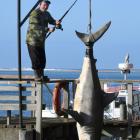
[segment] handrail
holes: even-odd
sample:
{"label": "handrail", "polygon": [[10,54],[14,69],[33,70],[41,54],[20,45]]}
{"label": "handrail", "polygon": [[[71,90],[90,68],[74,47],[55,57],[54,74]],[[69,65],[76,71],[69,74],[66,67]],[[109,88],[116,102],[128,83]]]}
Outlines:
{"label": "handrail", "polygon": [[[11,81],[16,81],[17,83],[20,82],[18,83],[25,81],[34,81],[34,76],[30,75],[22,75],[22,81],[18,81],[18,75],[0,75],[0,81],[8,80]],[[105,82],[109,83],[113,82],[114,83],[140,83],[140,80],[137,80],[133,79],[135,80],[130,80],[116,79],[100,79],[99,78],[100,82],[106,83]],[[47,77],[46,80],[44,77],[44,82],[49,82],[47,83],[51,82],[49,83],[54,83],[58,81],[58,82],[61,81],[68,81],[73,82],[71,81],[76,81],[79,79],[73,79],[75,78],[71,79],[65,79],[61,78],[63,79],[58,78],[60,79],[55,79],[53,78],[48,81]]]}

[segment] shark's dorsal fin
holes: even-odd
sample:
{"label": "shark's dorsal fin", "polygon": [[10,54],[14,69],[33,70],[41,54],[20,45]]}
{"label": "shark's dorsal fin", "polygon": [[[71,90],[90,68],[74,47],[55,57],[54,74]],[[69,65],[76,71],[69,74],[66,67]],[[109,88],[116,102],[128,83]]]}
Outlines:
{"label": "shark's dorsal fin", "polygon": [[102,27],[101,29],[94,33],[89,34],[81,33],[76,31],[77,36],[85,43],[86,46],[88,43],[94,43],[99,39],[100,39],[105,32],[106,32],[109,27],[111,23],[111,21],[109,22]]}
{"label": "shark's dorsal fin", "polygon": [[117,98],[118,94],[119,93],[105,93],[103,90],[103,106],[104,108],[108,105],[114,100]]}

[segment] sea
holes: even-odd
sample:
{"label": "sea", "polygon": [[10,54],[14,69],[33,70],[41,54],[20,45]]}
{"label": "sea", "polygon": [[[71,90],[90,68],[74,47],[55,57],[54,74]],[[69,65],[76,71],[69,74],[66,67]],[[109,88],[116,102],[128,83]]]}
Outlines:
{"label": "sea", "polygon": [[[47,76],[51,79],[78,79],[80,75],[81,70],[73,69],[46,69],[44,73],[45,73],[46,77]],[[99,79],[112,79],[123,80],[124,78],[124,74],[120,72],[122,71],[116,70],[111,70],[113,69],[106,70],[100,70],[98,71]],[[43,89],[43,102],[46,106],[48,109],[52,109],[52,97],[51,92],[53,91],[54,85],[54,84],[50,83],[52,84],[47,84],[47,88],[44,84]],[[127,74],[127,79],[134,80],[140,80],[140,70],[134,70]],[[1,70],[0,68],[0,75],[17,75],[18,73],[18,71],[14,69],[10,70],[12,69]],[[32,70],[30,69],[24,69],[26,70],[22,70],[22,75],[32,75],[34,74]],[[7,112],[5,111],[0,111],[0,116],[5,116]],[[19,114],[17,111],[12,111],[12,115],[15,116]],[[23,112],[23,115],[26,116],[30,116],[30,112]],[[117,84],[115,83],[110,83],[110,86],[117,86]],[[4,93],[1,91],[0,90],[0,94],[7,94],[9,93]],[[140,85],[140,83],[136,83],[139,85]]]}

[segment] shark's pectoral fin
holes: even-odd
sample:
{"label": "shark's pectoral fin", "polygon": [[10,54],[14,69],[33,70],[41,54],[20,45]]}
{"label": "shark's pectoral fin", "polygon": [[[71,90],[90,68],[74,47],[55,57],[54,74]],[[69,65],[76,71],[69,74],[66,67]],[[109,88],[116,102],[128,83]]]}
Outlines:
{"label": "shark's pectoral fin", "polygon": [[81,125],[83,124],[83,121],[80,115],[77,111],[72,110],[68,110],[64,109],[63,111],[68,114],[72,116],[76,121],[77,122]]}
{"label": "shark's pectoral fin", "polygon": [[111,103],[111,102],[117,98],[118,94],[119,93],[105,93],[103,90],[103,107],[105,107]]}

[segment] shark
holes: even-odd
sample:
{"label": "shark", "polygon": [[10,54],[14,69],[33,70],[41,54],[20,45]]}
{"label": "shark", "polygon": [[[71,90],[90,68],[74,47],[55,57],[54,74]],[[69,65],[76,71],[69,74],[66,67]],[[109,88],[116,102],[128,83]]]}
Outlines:
{"label": "shark", "polygon": [[93,47],[95,42],[100,39],[107,30],[109,27],[111,23],[111,21],[108,22],[108,23],[104,25],[101,29],[94,33],[90,32],[92,33],[87,34],[76,31],[76,34],[84,44],[86,49],[85,55],[84,57],[83,64],[80,76],[78,80],[74,99],[74,106],[73,110],[67,110],[68,115],[69,114],[76,120],[77,124],[77,128],[79,139],[80,140],[100,140],[101,136],[103,121],[104,108],[116,98],[117,98],[118,93],[113,93],[109,94],[104,92],[101,88],[100,80],[99,79],[98,75],[98,71],[96,68],[96,63],[97,59],[94,58],[93,51]]}

